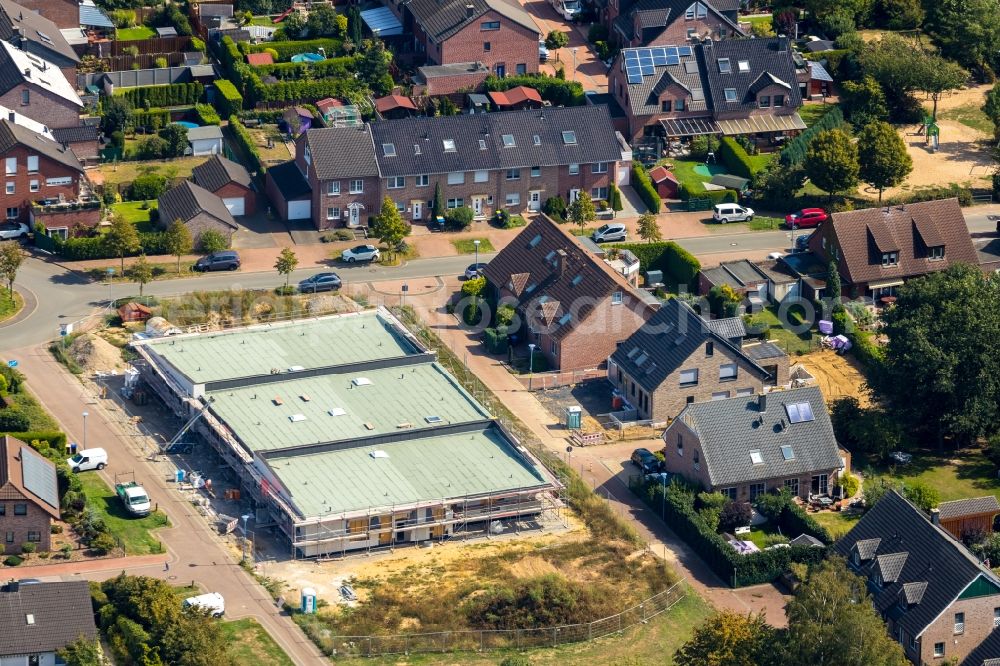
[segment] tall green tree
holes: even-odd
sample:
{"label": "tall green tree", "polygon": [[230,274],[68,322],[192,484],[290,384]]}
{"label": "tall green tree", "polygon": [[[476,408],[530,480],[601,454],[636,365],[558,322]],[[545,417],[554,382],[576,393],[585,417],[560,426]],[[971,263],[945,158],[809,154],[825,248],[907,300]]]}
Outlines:
{"label": "tall green tree", "polygon": [[112,133],[119,131],[124,131],[129,122],[132,111],[132,106],[124,97],[118,96],[102,97],[101,108],[101,129],[105,136],[110,137]]}
{"label": "tall green tree", "polygon": [[994,126],[994,140],[1000,140],[1000,83],[996,83],[987,94],[983,105],[982,110],[990,119]]}
{"label": "tall green tree", "polygon": [[103,243],[110,252],[120,258],[121,264],[121,272],[124,273],[124,257],[139,250],[141,246],[138,233],[134,225],[118,212],[111,216],[111,224],[103,239]]}
{"label": "tall green tree", "polygon": [[189,144],[187,135],[188,131],[186,127],[175,123],[170,123],[158,132],[159,137],[167,144],[163,150],[163,157],[178,157],[183,156]]}
{"label": "tall green tree", "polygon": [[898,289],[896,304],[882,313],[883,331],[888,340],[885,346],[885,362],[878,365],[868,380],[877,397],[908,431],[936,438],[940,444],[946,436],[954,436],[958,445],[995,432],[1000,416],[1000,348],[995,339],[1000,327],[1000,278],[995,274],[985,276],[978,266],[956,264],[944,270],[908,282]]}
{"label": "tall green tree", "polygon": [[773,662],[774,649],[778,636],[776,630],[767,624],[762,614],[740,614],[729,611],[719,611],[709,617],[695,629],[694,635],[674,653],[674,663],[678,666],[762,666]]}
{"label": "tall green tree", "polygon": [[382,40],[377,39],[362,40],[359,50],[362,56],[355,61],[355,66],[358,77],[377,95],[385,95],[390,92],[394,84],[389,70],[392,59],[392,55],[386,48]]}
{"label": "tall green tree", "polygon": [[996,69],[997,55],[1000,50],[1000,4],[993,0],[937,0],[927,4],[928,12],[923,28],[941,50],[941,55],[973,70],[987,71]]}
{"label": "tall green tree", "polygon": [[879,204],[881,205],[883,190],[900,185],[913,169],[912,159],[909,155],[903,140],[892,126],[884,122],[873,122],[864,127],[858,137],[859,176],[861,181],[877,189],[879,193]]}
{"label": "tall green tree", "polygon": [[554,30],[549,32],[545,39],[545,44],[546,48],[555,53],[557,61],[559,58],[559,50],[565,47],[569,44],[569,38],[567,33],[558,30]]}
{"label": "tall green tree", "polygon": [[178,219],[170,223],[164,233],[165,248],[169,254],[176,257],[177,261],[177,274],[180,274],[180,258],[193,250],[194,244],[193,239],[190,232],[182,220]]}
{"label": "tall green tree", "polygon": [[26,256],[26,254],[16,241],[5,241],[0,243],[0,275],[6,283],[9,297],[13,300],[13,284]]}
{"label": "tall green tree", "polygon": [[400,214],[395,203],[390,197],[386,196],[383,200],[380,213],[372,220],[369,231],[385,245],[390,253],[394,253],[396,248],[411,231],[411,226]]}
{"label": "tall green tree", "polygon": [[814,567],[787,606],[788,626],[783,663],[816,666],[905,666],[909,664],[900,645],[889,636],[882,619],[872,606],[864,580],[847,569],[844,559],[831,558]]}
{"label": "tall green tree", "polygon": [[841,86],[841,92],[840,105],[846,119],[852,123],[855,128],[860,128],[872,122],[885,120],[889,116],[884,92],[876,80],[870,76],[865,76],[857,81],[842,81]]}
{"label": "tall green tree", "polygon": [[876,5],[876,23],[891,30],[908,30],[920,27],[924,20],[925,14],[920,0],[877,0]]}
{"label": "tall green tree", "polygon": [[638,233],[639,237],[647,242],[653,242],[662,240],[662,233],[657,223],[656,215],[647,211],[641,215],[638,220]]}
{"label": "tall green tree", "polygon": [[434,215],[435,219],[441,217],[442,219],[445,215],[445,203],[440,182],[439,180],[435,185],[434,198],[432,208],[432,214]]}
{"label": "tall green tree", "polygon": [[153,271],[152,267],[147,260],[144,253],[127,269],[123,269],[123,274],[139,285],[139,293],[140,297],[143,295],[144,285],[152,281],[153,277]]}
{"label": "tall green tree", "polygon": [[68,666],[104,666],[105,662],[100,644],[98,640],[88,640],[82,633],[74,642],[57,651],[57,655]]}
{"label": "tall green tree", "polygon": [[331,5],[318,5],[311,8],[306,22],[306,26],[310,38],[327,37],[335,36],[338,32],[337,19],[337,13]]}
{"label": "tall green tree", "polygon": [[842,290],[842,286],[838,268],[836,262],[831,260],[828,265],[826,288],[827,298],[836,299],[835,308],[843,309],[843,305],[839,301]]}
{"label": "tall green tree", "polygon": [[818,133],[809,144],[805,164],[806,172],[813,184],[832,195],[836,193],[847,191],[857,186],[859,173],[858,150],[847,133],[840,129],[832,129]]}
{"label": "tall green tree", "polygon": [[863,74],[873,77],[880,85],[890,106],[899,111],[911,110],[914,104],[913,93],[919,90],[930,94],[935,101],[935,114],[937,98],[944,92],[961,87],[967,78],[967,73],[956,63],[937,54],[926,51],[920,43],[892,34],[887,34],[878,40],[866,43],[859,53],[859,62]]}
{"label": "tall green tree", "polygon": [[582,229],[590,222],[596,219],[596,208],[589,193],[581,191],[578,195],[575,201],[570,204],[568,212],[570,220],[576,224]]}
{"label": "tall green tree", "polygon": [[290,247],[286,247],[281,250],[274,265],[275,270],[281,275],[285,276],[285,288],[287,288],[289,283],[290,275],[294,271],[298,264],[298,259],[294,251]]}

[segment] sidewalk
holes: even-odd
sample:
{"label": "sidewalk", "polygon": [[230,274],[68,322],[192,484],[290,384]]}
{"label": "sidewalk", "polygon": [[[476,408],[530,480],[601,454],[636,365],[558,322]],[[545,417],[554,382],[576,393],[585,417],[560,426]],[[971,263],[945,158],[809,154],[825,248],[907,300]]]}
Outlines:
{"label": "sidewalk", "polygon": [[[281,614],[268,593],[233,560],[222,541],[188,501],[168,486],[166,476],[147,464],[140,444],[133,436],[120,430],[105,410],[105,400],[99,400],[87,392],[79,379],[71,375],[53,359],[43,345],[9,352],[20,361],[19,368],[26,376],[30,390],[57,420],[71,440],[81,441],[82,413],[88,411],[88,440],[100,443],[109,453],[109,467],[100,473],[109,483],[115,471],[134,470],[136,478],[146,489],[150,497],[170,517],[171,527],[157,531],[167,549],[168,556],[161,555],[67,564],[52,574],[44,573],[38,568],[18,570],[27,576],[40,575],[82,576],[91,580],[107,579],[121,571],[164,578],[175,584],[198,583],[203,589],[222,593],[227,601],[227,618],[253,617],[261,624],[296,664],[328,664],[315,646],[288,617]],[[165,558],[170,564],[170,571],[163,570]],[[114,566],[101,564],[114,561]]]}

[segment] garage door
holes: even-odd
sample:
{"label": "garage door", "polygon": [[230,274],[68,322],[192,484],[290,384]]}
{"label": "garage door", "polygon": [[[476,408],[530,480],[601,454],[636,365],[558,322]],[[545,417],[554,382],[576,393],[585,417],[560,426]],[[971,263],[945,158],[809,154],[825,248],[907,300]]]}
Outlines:
{"label": "garage door", "polygon": [[311,217],[311,201],[307,200],[303,201],[288,201],[288,217],[290,220],[301,219],[307,219]]}
{"label": "garage door", "polygon": [[243,197],[235,197],[233,198],[224,198],[223,201],[226,207],[233,216],[241,216],[245,214],[245,201]]}

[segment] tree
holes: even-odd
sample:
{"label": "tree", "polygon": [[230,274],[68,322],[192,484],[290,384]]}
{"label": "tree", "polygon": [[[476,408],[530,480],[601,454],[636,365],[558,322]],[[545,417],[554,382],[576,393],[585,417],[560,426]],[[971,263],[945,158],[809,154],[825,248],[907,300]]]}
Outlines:
{"label": "tree", "polygon": [[739,527],[749,526],[751,521],[753,512],[751,504],[746,501],[730,501],[725,504],[720,515],[720,522],[719,526],[722,531],[730,532]]}
{"label": "tree", "polygon": [[286,247],[281,250],[275,262],[274,267],[279,274],[285,276],[285,287],[287,288],[289,283],[290,275],[298,265],[298,259],[295,253],[292,249]]}
{"label": "tree", "polygon": [[776,630],[767,624],[763,614],[740,614],[729,611],[715,612],[696,628],[692,637],[674,653],[674,663],[678,666],[762,666],[771,661],[777,636]]}
{"label": "tree", "polygon": [[545,39],[545,44],[546,48],[556,53],[557,61],[559,58],[559,49],[566,47],[569,42],[569,37],[567,33],[558,30],[554,30],[549,32]]}
{"label": "tree", "polygon": [[856,28],[854,13],[846,8],[839,8],[823,16],[818,22],[820,27],[825,35],[830,39],[835,40],[842,35],[855,32]]}
{"label": "tree", "polygon": [[994,126],[994,140],[1000,139],[1000,83],[996,83],[987,94],[982,110],[990,119]]}
{"label": "tree", "polygon": [[963,86],[968,75],[961,67],[937,54],[925,51],[919,43],[889,33],[876,41],[866,43],[859,54],[859,61],[863,74],[873,77],[883,89],[887,101],[898,115],[905,112],[912,113],[914,102],[912,93],[918,90],[930,93],[935,102],[942,92]]}
{"label": "tree", "polygon": [[13,285],[19,270],[26,256],[25,253],[16,241],[0,242],[0,274],[6,283],[9,297],[14,299],[13,289]]}
{"label": "tree", "polygon": [[884,189],[901,184],[912,170],[913,166],[912,160],[907,151],[905,143],[893,127],[887,123],[879,121],[865,126],[858,137],[859,178],[864,182],[878,190],[880,206]]}
{"label": "tree", "polygon": [[166,141],[158,136],[149,136],[139,140],[136,150],[137,155],[141,159],[147,160],[158,159],[166,156],[169,147]]}
{"label": "tree", "polygon": [[994,0],[937,0],[926,5],[929,9],[923,28],[941,50],[941,55],[969,68],[985,72],[989,69],[996,69],[996,55],[1000,49],[1000,5]]}
{"label": "tree", "polygon": [[929,512],[940,503],[940,495],[937,490],[923,483],[917,481],[908,483],[904,486],[903,493],[905,497],[924,512]]}
{"label": "tree", "polygon": [[888,116],[888,110],[883,90],[872,76],[864,76],[858,81],[844,81],[841,85],[841,96],[840,105],[845,117],[857,128],[863,127],[872,122],[885,120]]}
{"label": "tree", "polygon": [[876,8],[876,23],[891,30],[909,30],[920,27],[924,20],[924,11],[920,0],[878,0]]}
{"label": "tree", "polygon": [[171,123],[158,132],[159,137],[165,142],[164,157],[179,157],[184,155],[189,145],[187,128],[179,124]]}
{"label": "tree", "polygon": [[284,33],[289,39],[294,40],[300,37],[306,26],[306,21],[299,11],[294,11],[284,19],[282,27]]}
{"label": "tree", "polygon": [[394,83],[389,71],[389,67],[392,61],[392,55],[385,47],[384,43],[378,39],[362,40],[360,51],[362,56],[355,61],[356,72],[361,81],[365,83],[379,96],[388,94],[393,87]]}
{"label": "tree", "polygon": [[380,212],[372,221],[370,227],[370,233],[386,245],[391,254],[397,246],[411,231],[411,225],[403,219],[397,208],[395,202],[387,195],[383,200]]}
{"label": "tree", "polygon": [[438,181],[435,186],[434,198],[432,208],[432,214],[434,215],[435,219],[439,217],[443,218],[445,214],[445,203],[442,192],[440,181]]}
{"label": "tree", "polygon": [[224,250],[229,247],[229,240],[219,231],[212,229],[207,229],[200,234],[198,241],[202,251],[210,254]]}
{"label": "tree", "polygon": [[57,651],[57,655],[68,666],[104,666],[105,662],[101,648],[98,640],[88,640],[82,633],[74,642]]}
{"label": "tree", "polygon": [[337,14],[333,7],[329,5],[317,5],[310,9],[306,25],[310,38],[335,36],[337,33]]}
{"label": "tree", "polygon": [[139,296],[143,295],[144,285],[152,281],[153,277],[153,271],[152,267],[147,260],[144,253],[127,270],[123,269],[123,273],[139,285]]}
{"label": "tree", "polygon": [[941,95],[945,92],[962,88],[968,80],[969,76],[968,72],[955,63],[936,56],[929,56],[921,60],[924,66],[921,77],[917,84],[917,89],[930,95],[933,103],[932,118],[936,120],[937,106]]}
{"label": "tree", "polygon": [[800,164],[783,164],[779,159],[773,159],[766,168],[754,175],[752,181],[754,190],[758,191],[765,200],[778,202],[782,202],[794,198],[795,194],[804,184],[806,177],[805,168]]}
{"label": "tree", "polygon": [[832,129],[818,133],[809,144],[805,168],[810,180],[818,187],[831,195],[849,190],[857,186],[859,169],[857,148],[852,142],[847,133],[840,129]]}
{"label": "tree", "polygon": [[952,435],[958,444],[970,442],[981,436],[994,434],[1000,414],[1000,385],[996,380],[1000,371],[1000,345],[996,345],[996,331],[1000,330],[1000,276],[985,276],[977,266],[959,264],[908,282],[898,289],[896,304],[883,313],[883,332],[888,341],[884,349],[885,360],[874,368],[868,381],[890,414],[909,431],[935,435],[940,446],[945,436]]}
{"label": "tree", "polygon": [[653,213],[646,212],[639,217],[638,224],[638,234],[640,238],[648,242],[653,242],[662,240],[662,234],[658,225],[656,217]]}
{"label": "tree", "polygon": [[114,213],[111,218],[110,228],[103,238],[103,243],[109,252],[120,258],[121,264],[121,271],[123,274],[125,269],[124,260],[125,256],[139,250],[141,246],[138,233],[134,225],[119,213]]}
{"label": "tree", "polygon": [[585,227],[587,223],[596,219],[596,209],[589,193],[585,192],[580,192],[574,202],[569,205],[569,219],[578,225],[581,229]]}
{"label": "tree", "polygon": [[882,619],[873,607],[864,579],[849,571],[843,559],[831,558],[815,566],[787,606],[788,630],[782,662],[792,664],[809,664],[813,666],[904,666],[908,663],[900,645],[889,636]]}
{"label": "tree", "polygon": [[124,97],[116,96],[111,96],[102,98],[101,129],[104,135],[108,136],[117,131],[124,131],[129,122],[132,111],[132,106]]}
{"label": "tree", "polygon": [[169,224],[164,234],[164,246],[168,253],[177,258],[177,273],[180,274],[180,257],[192,251],[194,246],[193,240],[190,232],[182,220],[177,219]]}
{"label": "tree", "polygon": [[839,272],[836,261],[831,260],[828,265],[827,278],[825,291],[828,298],[835,300],[834,307],[834,311],[839,311],[845,308],[840,302],[840,298],[842,290],[841,280],[839,274]]}

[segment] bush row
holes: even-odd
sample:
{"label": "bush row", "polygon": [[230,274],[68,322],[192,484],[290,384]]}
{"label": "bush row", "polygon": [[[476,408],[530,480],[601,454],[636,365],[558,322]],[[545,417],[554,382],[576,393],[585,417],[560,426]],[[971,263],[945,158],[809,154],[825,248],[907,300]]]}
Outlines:
{"label": "bush row", "polygon": [[845,123],[842,111],[839,107],[834,107],[812,126],[793,139],[787,142],[780,154],[781,163],[787,165],[800,164],[805,160],[809,144],[816,135],[820,132],[839,127]]}
{"label": "bush row", "polygon": [[15,432],[5,433],[15,438],[29,444],[35,441],[47,441],[51,447],[61,451],[65,451],[67,440],[66,434],[58,431],[28,431],[24,432]]}
{"label": "bush row", "polygon": [[651,270],[659,270],[663,272],[666,280],[675,285],[682,285],[693,286],[701,267],[697,259],[685,249],[673,241],[650,243],[632,243],[616,244],[612,247],[630,250],[640,260],[640,270],[644,272]]}
{"label": "bush row", "polygon": [[853,326],[848,326],[845,334],[853,345],[851,351],[857,360],[868,369],[873,370],[884,361],[884,350],[876,343],[872,333]]}
{"label": "bush row", "polygon": [[713,206],[719,203],[733,203],[738,202],[739,196],[737,192],[731,189],[719,190],[710,190],[699,192],[693,192],[687,183],[681,183],[678,189],[678,195],[681,200],[688,201],[694,199],[708,199]]}
{"label": "bush row", "polygon": [[501,79],[491,75],[485,79],[484,87],[488,91],[505,91],[518,86],[525,86],[530,87],[538,91],[542,99],[548,101],[555,106],[582,106],[586,101],[582,85],[577,82],[572,82],[562,79],[541,74],[527,74],[518,76],[508,76]]}
{"label": "bush row", "polygon": [[328,56],[342,51],[342,41],[331,38],[320,38],[307,40],[277,42],[273,41],[253,45],[248,43],[245,47],[248,53],[256,53],[268,51],[274,51],[277,55],[276,61],[288,61],[293,56],[305,52],[317,53],[321,47]]}
{"label": "bush row", "polygon": [[646,205],[650,212],[657,213],[661,210],[662,202],[654,185],[642,164],[638,162],[633,162],[631,169],[631,181],[632,186]]}
{"label": "bush row", "polygon": [[281,80],[317,79],[331,77],[347,77],[353,70],[356,56],[344,56],[313,63],[278,63],[271,65],[262,65],[255,68],[259,76],[265,77],[269,75]]}
{"label": "bush row", "polygon": [[231,82],[224,79],[219,79],[215,83],[217,93],[215,100],[216,108],[221,116],[230,116],[243,108],[243,98]]}
{"label": "bush row", "polygon": [[229,116],[229,129],[234,143],[238,146],[241,153],[247,158],[248,162],[245,166],[252,172],[257,171],[263,172],[265,168],[262,162],[260,155],[253,138],[247,130],[245,126],[240,122],[236,115]]}
{"label": "bush row", "polygon": [[214,107],[208,104],[202,104],[200,103],[195,105],[194,113],[196,120],[199,124],[204,126],[213,125],[221,125],[221,118]]}
{"label": "bush row", "polygon": [[818,539],[828,546],[835,540],[828,530],[820,524],[801,507],[793,501],[790,493],[783,492],[779,494],[769,493],[758,498],[756,505],[758,511],[778,526],[782,533],[791,538],[806,534]]}
{"label": "bush row", "polygon": [[[74,237],[63,240],[56,237],[54,245],[56,254],[65,259],[71,261],[106,259],[117,258],[118,254],[107,246],[103,237]],[[166,244],[166,234],[155,232],[139,233],[140,249],[134,252],[127,253],[126,256],[137,256],[141,254],[152,255],[158,255],[169,254]]]}
{"label": "bush row", "polygon": [[192,82],[122,89],[115,89],[114,94],[127,100],[134,108],[179,106],[196,104],[201,98],[204,92],[204,87],[201,83]]}
{"label": "bush row", "polygon": [[749,156],[744,148],[740,145],[731,137],[726,136],[721,139],[719,147],[719,156],[722,161],[732,173],[744,178],[751,179],[754,174],[753,166]]}
{"label": "bush row", "polygon": [[164,127],[170,123],[170,111],[158,108],[152,108],[148,110],[143,110],[137,109],[132,111],[130,115],[130,123],[133,128],[142,128],[149,131],[155,132]]}

